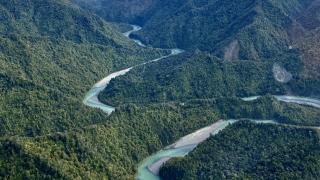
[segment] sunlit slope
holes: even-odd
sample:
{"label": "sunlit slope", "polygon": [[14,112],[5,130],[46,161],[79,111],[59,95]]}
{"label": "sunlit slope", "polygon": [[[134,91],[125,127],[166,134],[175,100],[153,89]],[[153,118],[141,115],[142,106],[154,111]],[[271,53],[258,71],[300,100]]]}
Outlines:
{"label": "sunlit slope", "polygon": [[[309,78],[304,76],[302,71],[294,71],[290,70],[291,76],[288,75],[288,82],[282,82],[277,79],[275,71],[278,71],[275,60],[267,62],[257,62],[245,60],[239,61],[225,61],[214,56],[199,52],[193,53],[187,53],[153,64],[148,65],[134,69],[126,75],[111,81],[104,91],[100,94],[99,99],[103,102],[108,104],[117,106],[127,103],[145,103],[179,101],[184,101],[192,99],[208,99],[220,97],[246,97],[256,95],[264,95],[268,94],[279,95],[283,95],[289,93],[304,96],[319,96],[320,80]],[[296,58],[297,55],[290,55],[285,57],[288,61],[289,67],[295,68],[294,64],[294,60],[299,62]],[[282,75],[280,70],[280,76]]]}
{"label": "sunlit slope", "polygon": [[281,126],[261,124],[256,124],[248,122],[239,122],[227,128],[216,136],[211,138],[203,143],[185,158],[177,159],[171,161],[162,168],[160,174],[163,179],[173,180],[174,179],[210,179],[214,178],[221,179],[231,179],[235,178],[246,179],[280,179],[284,178],[303,179],[318,179],[320,175],[319,163],[320,153],[319,148],[320,146],[318,133],[314,130]]}
{"label": "sunlit slope", "polygon": [[161,55],[152,49],[142,49],[115,30],[107,23],[96,16],[80,9],[66,1],[52,0],[25,0],[21,1],[1,1],[0,6],[0,63],[1,67],[0,76],[1,101],[0,106],[0,135],[26,135],[31,136],[43,134],[50,132],[63,131],[68,128],[72,128],[99,122],[106,120],[106,116],[100,112],[84,107],[81,102],[87,90],[97,81],[111,72]]}
{"label": "sunlit slope", "polygon": [[273,98],[269,97],[264,97],[255,101],[247,102],[234,98],[222,98],[209,101],[201,100],[183,103],[162,103],[144,106],[130,105],[120,107],[112,114],[107,122],[67,131],[63,133],[53,133],[39,137],[31,138],[18,137],[2,139],[0,142],[0,177],[6,176],[12,178],[23,177],[41,177],[45,176],[54,178],[61,177],[69,179],[81,178],[90,179],[133,179],[135,175],[137,166],[143,159],[177,140],[181,137],[190,133],[198,129],[209,125],[221,119],[247,118],[258,119],[275,119],[282,123],[302,125],[319,126],[319,111],[315,108],[293,104],[289,104],[277,101]]}

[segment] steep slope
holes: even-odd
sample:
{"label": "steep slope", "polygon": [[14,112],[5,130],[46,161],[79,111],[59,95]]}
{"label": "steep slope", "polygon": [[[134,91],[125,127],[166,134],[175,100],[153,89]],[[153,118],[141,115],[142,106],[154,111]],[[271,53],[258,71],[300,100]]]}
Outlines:
{"label": "steep slope", "polygon": [[320,45],[320,28],[317,29],[305,35],[297,40],[296,45],[302,52],[302,57],[303,63],[305,67],[305,71],[304,73],[307,77],[314,78],[320,78],[320,51],[319,53]]}
{"label": "steep slope", "polygon": [[[38,173],[40,178],[41,176],[56,177],[60,177],[68,179],[75,179],[79,178],[90,179],[133,179],[136,172],[136,168],[138,163],[151,154],[163,148],[178,139],[182,136],[213,123],[220,119],[237,118],[245,118],[278,119],[282,122],[292,124],[315,125],[319,125],[319,113],[318,109],[298,105],[282,103],[275,100],[269,97],[265,97],[252,102],[246,102],[239,99],[225,98],[208,101],[191,101],[183,104],[179,103],[165,103],[139,106],[135,105],[129,105],[118,108],[115,113],[110,116],[109,121],[89,126],[70,130],[63,133],[54,133],[40,137],[30,138],[18,137],[0,140],[0,177],[6,176],[15,179],[21,176],[31,177]],[[28,163],[22,160],[27,160]]]}
{"label": "steep slope", "polygon": [[[149,44],[160,47],[178,47],[184,49],[198,49],[212,53],[227,60],[245,59],[254,60],[268,60],[276,57],[282,54],[288,53],[288,49],[297,48],[301,50],[301,53],[305,53],[300,46],[294,46],[296,39],[304,35],[313,31],[320,26],[319,15],[320,0],[292,0],[288,1],[282,0],[278,1],[272,0],[249,0],[241,1],[229,0],[225,1],[221,0],[198,1],[192,0],[178,0],[148,1],[143,3],[139,0],[127,1],[98,0],[86,2],[79,0],[84,8],[91,7],[92,10],[110,17],[117,13],[117,18],[108,18],[118,21],[137,23],[144,26],[143,30],[138,33],[134,36]],[[309,72],[311,67],[306,65],[304,70]],[[133,19],[127,20],[128,13]]]}
{"label": "steep slope", "polygon": [[304,75],[310,78],[319,78],[320,68],[319,69],[320,60],[320,56],[317,50],[320,45],[319,37],[320,27],[320,15],[319,11],[320,5],[320,0],[314,0],[304,11],[297,15],[297,18],[294,20],[289,29],[289,36],[292,42],[292,47],[299,49],[302,55],[302,61],[304,65]]}
{"label": "steep slope", "polygon": [[[275,59],[280,62],[284,62],[288,60],[281,58],[281,55],[290,53],[289,49],[297,49],[304,58],[304,71],[308,74],[315,75],[319,73],[319,68],[315,69],[320,63],[316,58],[320,56],[313,54],[313,60],[310,64],[310,57],[304,47],[306,45],[295,45],[298,38],[303,42],[308,42],[308,37],[300,38],[312,34],[317,34],[317,30],[320,26],[319,14],[320,0],[292,0],[288,1],[284,0],[246,0],[241,2],[233,0],[221,1],[223,0],[197,1],[190,0],[188,1],[165,1],[159,6],[160,8],[145,22],[143,30],[136,34],[136,37],[147,43],[157,46],[166,47],[178,47],[184,49],[198,49],[209,52],[219,57],[229,60],[245,59],[252,60],[266,60]],[[316,43],[310,43],[308,48],[317,49]]]}
{"label": "steep slope", "polygon": [[72,0],[78,4],[82,7],[93,11],[108,21],[118,22],[122,22],[134,24],[143,24],[153,12],[157,10],[159,6],[157,5],[162,1],[158,0],[132,0],[128,1],[128,0],[124,1],[104,0]]}
{"label": "steep slope", "polygon": [[[281,95],[288,93],[295,94],[302,96],[320,96],[320,81],[317,79],[304,78],[300,73],[290,70],[290,72],[294,72],[287,83],[279,82],[274,72],[279,67],[275,66],[275,62],[271,60],[269,62],[237,61],[231,62],[222,60],[216,57],[199,52],[187,53],[152,64],[137,68],[125,75],[111,81],[104,91],[100,94],[99,99],[105,103],[117,106],[126,103],[145,103],[175,101],[182,101],[190,99],[207,99],[221,97],[246,97],[256,95],[276,94]],[[295,54],[290,56],[283,56],[287,61],[286,69],[293,69],[296,65],[293,63],[298,61]]]}
{"label": "steep slope", "polygon": [[245,97],[254,95],[270,93],[277,94],[284,93],[284,89],[280,84],[273,80],[273,75],[271,71],[273,65],[255,63],[250,61],[244,62],[224,62],[213,56],[209,56],[203,53],[189,53],[158,62],[135,69],[127,75],[118,78],[110,82],[109,86],[99,96],[100,100],[108,104],[119,105],[126,103],[148,103],[152,102],[181,101],[191,99],[202,99],[218,97],[228,97],[232,96]]}
{"label": "steep slope", "polygon": [[[140,102],[142,98],[150,102],[163,102],[158,104],[126,105],[121,106],[109,117],[100,111],[84,107],[81,102],[85,93],[93,83],[112,71],[154,58],[165,52],[148,48],[141,49],[114,30],[112,26],[94,15],[80,9],[65,0],[23,0],[15,1],[1,2],[1,21],[0,66],[0,85],[1,91],[0,100],[0,134],[6,137],[0,138],[0,177],[11,179],[27,178],[34,179],[133,179],[138,162],[182,136],[220,119],[241,118],[275,119],[284,123],[303,125],[319,125],[319,110],[308,106],[282,103],[271,97],[265,97],[248,103],[235,97],[228,98],[224,96],[238,96],[272,92],[279,93],[286,92],[287,86],[275,81],[272,72],[275,62],[279,63],[276,69],[287,69],[293,78],[299,79],[303,87],[295,86],[306,94],[319,94],[318,81],[314,83],[313,90],[300,75],[300,63],[296,50],[290,50],[286,43],[281,40],[279,47],[289,51],[280,56],[269,56],[269,51],[255,56],[249,53],[256,61],[231,61],[235,58],[244,56],[240,45],[247,41],[228,39],[217,47],[223,47],[211,52],[224,57],[224,47],[228,47],[227,61],[202,53],[189,54],[155,64],[140,67],[120,79],[121,84],[117,85],[118,79],[113,80],[108,93],[117,93],[128,90],[118,99],[114,96],[115,103]],[[176,8],[194,3],[199,8],[206,5],[207,1],[187,1],[175,0],[158,2],[172,19],[176,16],[166,8]],[[135,18],[147,12],[147,6],[134,12]],[[160,8],[155,11],[157,18],[163,17]],[[281,49],[274,49],[272,43],[270,52],[277,54]],[[286,9],[295,10],[298,5],[294,3]],[[187,102],[189,97],[204,98]],[[260,14],[256,24],[265,17]],[[105,93],[100,98],[109,101]],[[118,1],[124,4],[131,5],[128,1]],[[139,97],[140,90],[147,93]],[[165,102],[171,100],[181,100],[181,102]],[[269,61],[257,62],[263,58]],[[128,27],[121,25],[120,30]],[[174,6],[165,6],[172,2]],[[272,4],[278,1],[267,1]],[[128,12],[122,9],[121,14]],[[251,27],[239,25],[235,27]],[[122,100],[128,96],[127,102]],[[211,91],[206,90],[208,85]]]}
{"label": "steep slope", "polygon": [[[140,22],[144,28],[132,36],[154,46],[165,47],[177,47],[191,51],[196,49],[207,52],[227,61],[235,61],[241,59],[260,62],[258,66],[263,66],[264,71],[268,74],[255,74],[249,70],[253,66],[239,65],[243,63],[238,62],[238,68],[242,67],[244,71],[248,71],[251,76],[268,78],[271,83],[273,77],[269,74],[272,70],[276,80],[282,83],[283,90],[278,91],[277,87],[266,85],[269,89],[264,92],[274,93],[272,92],[290,93],[307,96],[319,96],[319,90],[320,83],[318,78],[320,61],[317,52],[317,38],[311,38],[317,36],[320,26],[318,9],[320,5],[319,0],[292,0],[288,1],[282,0],[278,1],[272,0],[246,0],[241,2],[233,0],[220,0],[198,1],[192,0],[184,1],[180,0],[168,1],[164,0],[160,2],[154,2],[153,8],[144,7],[145,11],[151,11],[143,15],[144,20]],[[155,82],[145,83],[152,87],[141,91],[144,86],[138,86],[139,81],[134,81],[135,90],[125,97],[136,96],[154,89],[154,99],[166,91],[163,87],[154,88],[157,79],[153,79]],[[184,82],[184,78],[192,76],[206,69],[187,70],[183,80],[177,76],[176,85],[169,85],[176,88],[172,92],[181,91],[185,93],[190,93],[185,91],[188,87],[180,87],[179,82]],[[258,94],[265,93],[256,88],[243,92],[234,93],[233,95]],[[110,86],[109,92],[113,91],[111,95],[117,96],[118,91],[131,91],[133,88],[119,90]],[[210,82],[210,76],[203,76],[203,82]],[[129,2],[133,4],[139,4],[138,0]],[[243,79],[241,72],[236,79]],[[120,8],[120,2],[112,1],[114,5],[118,4]],[[222,87],[224,83],[220,83],[216,86]],[[262,83],[259,78],[257,84]],[[207,97],[205,93],[200,97]],[[109,103],[115,99],[111,97]],[[121,82],[117,86],[122,87]],[[113,7],[116,12],[117,7]],[[238,91],[234,89],[230,91]]]}
{"label": "steep slope", "polygon": [[52,1],[38,0],[24,0],[22,1],[6,1],[1,3],[1,34],[9,35],[10,34],[18,34],[26,36],[48,36],[54,38],[61,38],[75,42],[86,42],[110,45],[115,45],[116,35],[108,25],[98,17],[81,10],[67,1],[59,0]]}
{"label": "steep slope", "polygon": [[22,1],[1,1],[0,6],[0,60],[1,67],[0,74],[1,101],[0,106],[0,135],[27,135],[31,136],[64,130],[69,128],[81,126],[103,121],[107,119],[103,113],[84,107],[81,102],[82,98],[93,82],[97,81],[112,71],[135,64],[160,55],[157,51],[150,49],[142,49],[110,27],[113,27],[98,17],[76,7],[66,1],[54,0],[24,0]]}
{"label": "steep slope", "polygon": [[[239,2],[234,0],[221,1],[223,0],[197,1],[188,0],[181,4],[180,1],[167,1],[161,4],[162,8],[159,10],[145,23],[144,28],[140,33],[138,37],[146,42],[156,46],[175,47],[179,47],[183,49],[197,48],[201,50],[214,53],[222,57],[225,49],[232,42],[237,40],[240,50],[239,58],[243,59],[255,59],[255,60],[273,57],[288,48],[287,28],[290,26],[294,19],[304,12],[312,2],[312,0],[305,1],[299,0],[283,1],[285,0],[277,1],[269,0],[265,1],[259,0],[247,0]],[[156,27],[160,31],[153,31]]]}
{"label": "steep slope", "polygon": [[22,179],[26,178],[33,179],[51,179],[49,178],[61,179],[62,177],[59,172],[49,166],[47,162],[43,161],[37,157],[25,152],[23,148],[18,144],[12,141],[0,141],[0,177],[3,179],[9,179],[14,177],[16,179]]}
{"label": "steep slope", "polygon": [[319,164],[320,152],[319,150],[320,146],[318,133],[314,130],[293,128],[262,124],[255,124],[247,122],[239,122],[229,127],[216,136],[211,138],[199,146],[189,155],[185,158],[178,159],[171,161],[160,170],[160,174],[163,179],[171,180],[176,179],[235,179],[294,179],[319,179],[320,175],[320,168]]}

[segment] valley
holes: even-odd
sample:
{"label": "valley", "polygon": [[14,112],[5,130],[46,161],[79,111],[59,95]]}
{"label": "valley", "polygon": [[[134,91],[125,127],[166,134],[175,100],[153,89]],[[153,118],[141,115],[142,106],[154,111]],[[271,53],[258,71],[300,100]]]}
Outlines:
{"label": "valley", "polygon": [[[179,139],[178,141],[144,160],[139,166],[138,171],[138,175],[135,179],[144,180],[158,180],[160,179],[159,175],[160,169],[166,162],[173,158],[179,157],[183,157],[193,150],[201,143],[210,137],[215,135],[230,125],[237,122],[242,120],[221,120],[211,125],[198,130]],[[99,101],[98,96],[99,93],[104,90],[112,79],[127,74],[133,67],[128,68],[111,74],[96,84],[90,91],[84,101],[85,104],[92,107],[99,108],[110,114],[115,110],[113,107],[106,105]],[[316,108],[320,108],[320,100],[316,99],[299,97],[291,96],[274,96],[277,100],[282,101],[289,103],[295,103],[299,104],[312,106]],[[303,127],[301,128],[319,129],[320,131],[320,126],[316,126],[312,127],[295,125],[280,124],[273,120],[251,120],[251,122],[257,123],[276,124],[280,126],[297,127],[295,128]],[[184,51],[180,50],[176,50],[175,54],[175,50],[171,50],[172,52],[170,55],[164,56],[155,60],[152,60],[146,63],[158,62],[157,61],[162,59],[167,58],[173,55],[177,55]],[[131,33],[133,33],[141,30],[140,26],[132,25],[133,30],[124,33],[125,37],[130,37]],[[248,97],[242,98],[243,101],[253,101],[259,98],[259,96]],[[141,42],[133,39],[139,46],[146,47]],[[143,65],[147,63],[141,64]]]}
{"label": "valley", "polygon": [[0,3],[0,179],[88,179],[125,180],[129,179],[154,180],[241,179],[320,179],[320,119],[319,39],[320,21],[319,0],[133,0],[127,1],[105,0],[8,0]]}
{"label": "valley", "polygon": [[[169,57],[177,55],[184,52],[182,51],[184,50],[176,49],[165,50],[167,51],[171,51],[170,55],[165,55],[161,57],[148,61],[144,63],[133,66],[113,73],[109,75],[100,81],[95,84],[92,88],[87,94],[83,102],[84,102],[85,105],[96,108],[100,108],[101,109],[108,114],[111,114],[114,110],[114,108],[103,103],[99,101],[98,96],[107,86],[110,82],[113,79],[117,77],[122,76],[129,72],[134,67],[146,65],[146,64],[156,62]],[[133,33],[138,31],[142,28],[136,25],[132,25],[132,30],[131,30],[127,32],[123,33],[123,35],[129,38],[129,36]],[[135,43],[142,47],[146,46],[139,41],[134,39],[132,39]]]}

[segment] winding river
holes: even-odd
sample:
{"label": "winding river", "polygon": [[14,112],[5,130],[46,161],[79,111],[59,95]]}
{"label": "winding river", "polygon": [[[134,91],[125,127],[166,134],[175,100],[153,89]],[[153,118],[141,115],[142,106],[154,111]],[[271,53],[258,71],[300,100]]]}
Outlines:
{"label": "winding river", "polygon": [[[211,125],[203,128],[181,138],[173,144],[168,146],[162,150],[148,157],[139,165],[138,170],[138,174],[136,178],[142,180],[160,180],[158,174],[161,166],[167,161],[172,158],[177,157],[182,157],[186,155],[196,147],[200,143],[204,141],[211,136],[217,134],[229,125],[240,120],[221,120]],[[171,53],[168,55],[142,63],[138,65],[121,70],[110,74],[95,84],[91,89],[86,95],[83,101],[84,104],[91,107],[100,109],[110,115],[115,109],[115,108],[107,105],[100,102],[98,98],[98,94],[103,90],[104,90],[111,80],[119,76],[124,75],[129,72],[132,68],[164,59],[171,56],[177,55],[184,52],[183,50],[177,49],[171,49]],[[320,100],[311,98],[291,96],[274,96],[277,100],[290,103],[295,103],[299,104],[312,106],[320,109]],[[131,34],[140,30],[141,30],[141,27],[132,24],[132,30],[122,34],[129,38]],[[258,120],[260,121],[250,120],[256,123],[260,123],[279,124],[272,120]],[[252,101],[257,99],[261,96],[254,96],[250,97],[242,98],[242,100],[247,101]],[[131,39],[141,47],[146,47],[141,41],[135,39]],[[309,127],[311,128],[315,128],[319,129],[319,127]]]}
{"label": "winding river", "polygon": [[[138,175],[137,179],[144,180],[160,180],[158,174],[160,169],[163,164],[172,158],[177,157],[183,157],[193,150],[199,144],[204,141],[208,138],[217,134],[228,126],[240,120],[221,120],[211,125],[198,130],[197,131],[183,137],[173,144],[148,157],[139,165],[138,170]],[[290,96],[274,96],[277,100],[290,103],[295,103],[299,104],[312,106],[320,109],[320,100],[316,99],[302,97]],[[276,124],[280,124],[273,120],[250,120],[255,123]],[[255,100],[259,98],[259,96],[254,96],[252,97],[242,98],[242,100],[247,101],[251,101]],[[320,127],[304,127],[307,128],[320,129]],[[281,124],[281,125],[297,127],[293,125]]]}
{"label": "winding river", "polygon": [[[143,65],[154,62],[173,56],[183,53],[184,51],[180,49],[170,49],[171,53],[168,55],[163,56],[143,63],[124,69],[110,74],[95,84],[86,95],[83,101],[84,104],[90,107],[102,109],[101,110],[110,115],[115,109],[114,107],[104,104],[103,103],[99,101],[98,96],[100,92],[104,90],[111,80],[117,77],[124,75],[129,72],[129,71],[135,67]],[[131,30],[127,32],[123,33],[123,35],[129,38],[131,34],[140,30],[141,30],[141,27],[134,25],[132,25],[132,30]],[[141,47],[147,47],[140,41],[135,39],[131,39]]]}

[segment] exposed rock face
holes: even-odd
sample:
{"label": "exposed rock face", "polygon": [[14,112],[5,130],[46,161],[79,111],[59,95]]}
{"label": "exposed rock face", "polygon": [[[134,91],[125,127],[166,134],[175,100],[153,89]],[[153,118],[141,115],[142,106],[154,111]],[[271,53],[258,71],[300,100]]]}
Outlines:
{"label": "exposed rock face", "polygon": [[238,41],[239,40],[235,40],[233,41],[225,48],[224,59],[229,61],[234,60],[240,59],[239,58],[239,53],[240,47]]}
{"label": "exposed rock face", "polygon": [[282,83],[286,83],[290,81],[292,78],[292,74],[289,72],[284,68],[279,65],[280,64],[275,63],[272,70],[274,75],[275,80]]}

